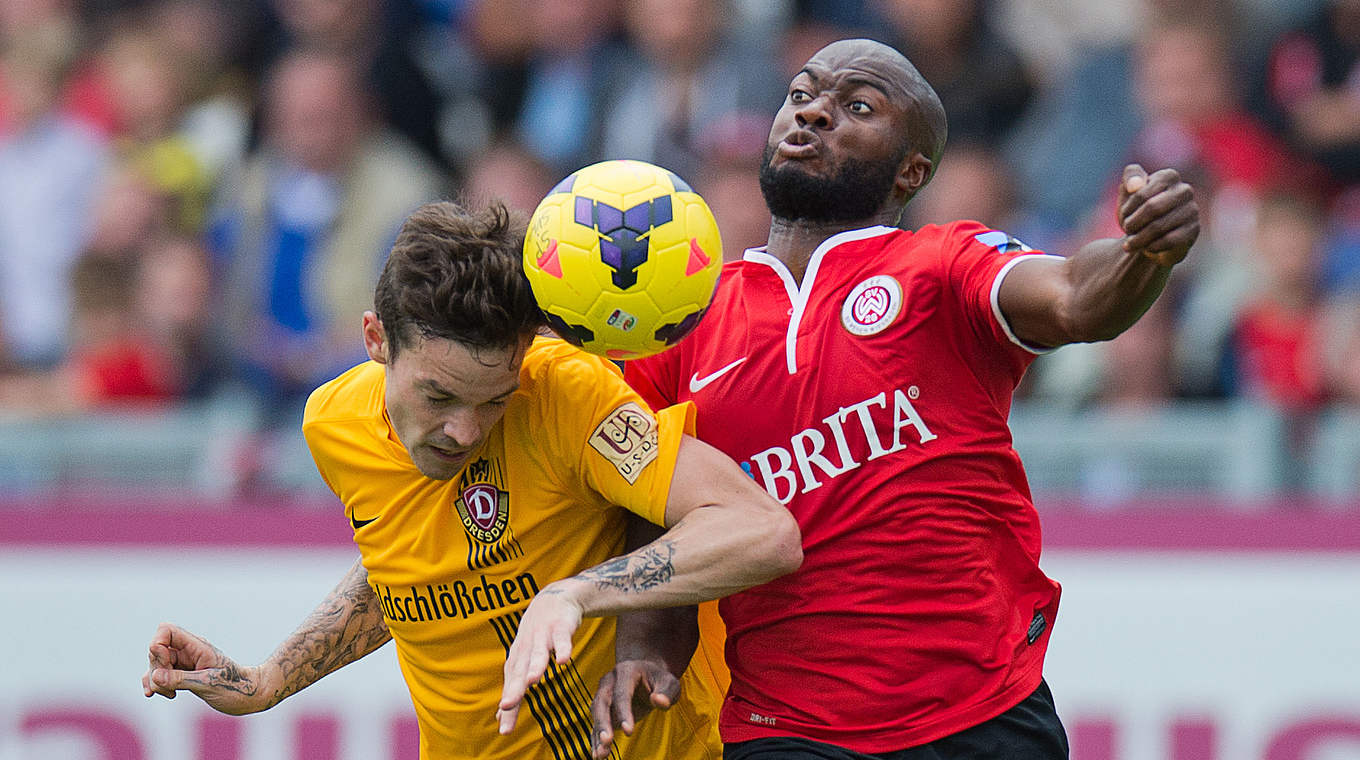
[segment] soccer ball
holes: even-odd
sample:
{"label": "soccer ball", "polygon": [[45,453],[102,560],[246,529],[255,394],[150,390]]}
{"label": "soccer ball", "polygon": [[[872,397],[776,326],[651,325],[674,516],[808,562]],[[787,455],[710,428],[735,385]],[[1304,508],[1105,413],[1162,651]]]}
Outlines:
{"label": "soccer ball", "polygon": [[544,198],[531,217],[524,247],[524,268],[536,298],[552,329],[562,338],[593,353],[613,359],[631,359],[656,354],[677,343],[697,325],[712,300],[723,258],[718,227],[705,201],[675,174],[652,164],[631,160],[611,160],[587,166],[565,178]]}

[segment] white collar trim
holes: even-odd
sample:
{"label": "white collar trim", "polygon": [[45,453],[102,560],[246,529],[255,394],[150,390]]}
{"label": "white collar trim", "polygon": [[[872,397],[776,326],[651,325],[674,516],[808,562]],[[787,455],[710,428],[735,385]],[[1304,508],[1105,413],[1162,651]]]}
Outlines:
{"label": "white collar trim", "polygon": [[818,245],[811,256],[800,287],[783,261],[769,254],[765,246],[747,249],[742,260],[770,267],[782,280],[792,305],[792,311],[786,333],[785,349],[787,370],[791,376],[797,373],[796,348],[798,330],[804,315],[822,260],[829,251],[844,243],[867,239],[898,231],[896,227],[878,225],[860,229],[849,230],[834,234]]}

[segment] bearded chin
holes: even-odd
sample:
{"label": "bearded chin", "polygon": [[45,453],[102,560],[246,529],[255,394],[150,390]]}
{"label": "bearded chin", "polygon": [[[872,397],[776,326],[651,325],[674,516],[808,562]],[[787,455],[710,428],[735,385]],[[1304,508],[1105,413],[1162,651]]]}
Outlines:
{"label": "bearded chin", "polygon": [[759,177],[761,191],[769,210],[774,217],[786,220],[819,223],[838,223],[864,221],[876,215],[888,201],[894,186],[898,162],[871,162],[858,159],[846,159],[836,166],[829,176],[811,175],[794,161],[774,169],[770,164],[775,148],[768,144],[763,154]]}

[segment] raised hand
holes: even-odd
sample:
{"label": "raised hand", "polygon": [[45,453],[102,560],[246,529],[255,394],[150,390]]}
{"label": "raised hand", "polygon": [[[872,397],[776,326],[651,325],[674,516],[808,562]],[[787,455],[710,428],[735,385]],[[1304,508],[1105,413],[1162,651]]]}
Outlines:
{"label": "raised hand", "polygon": [[1123,246],[1126,251],[1141,253],[1163,266],[1172,266],[1184,259],[1200,231],[1199,212],[1191,186],[1183,182],[1175,169],[1161,169],[1150,175],[1138,163],[1125,166],[1119,194],[1118,218],[1125,235]]}

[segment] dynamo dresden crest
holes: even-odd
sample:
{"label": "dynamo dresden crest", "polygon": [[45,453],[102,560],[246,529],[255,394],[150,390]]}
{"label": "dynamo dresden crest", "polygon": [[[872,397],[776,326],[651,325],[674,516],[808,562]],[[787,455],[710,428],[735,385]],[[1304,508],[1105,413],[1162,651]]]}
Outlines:
{"label": "dynamo dresden crest", "polygon": [[878,275],[865,280],[856,285],[845,300],[841,313],[842,324],[851,333],[858,336],[872,335],[882,331],[892,324],[901,311],[903,301],[902,288],[893,277],[885,275]]}
{"label": "dynamo dresden crest", "polygon": [[464,488],[455,503],[460,517],[469,535],[479,542],[489,544],[497,542],[505,532],[509,517],[508,500],[509,494],[488,483],[477,483]]}
{"label": "dynamo dresden crest", "polygon": [[510,494],[501,487],[505,484],[504,464],[500,459],[476,459],[468,465],[454,503],[457,513],[469,537],[467,561],[469,570],[481,570],[523,555],[510,522]]}

